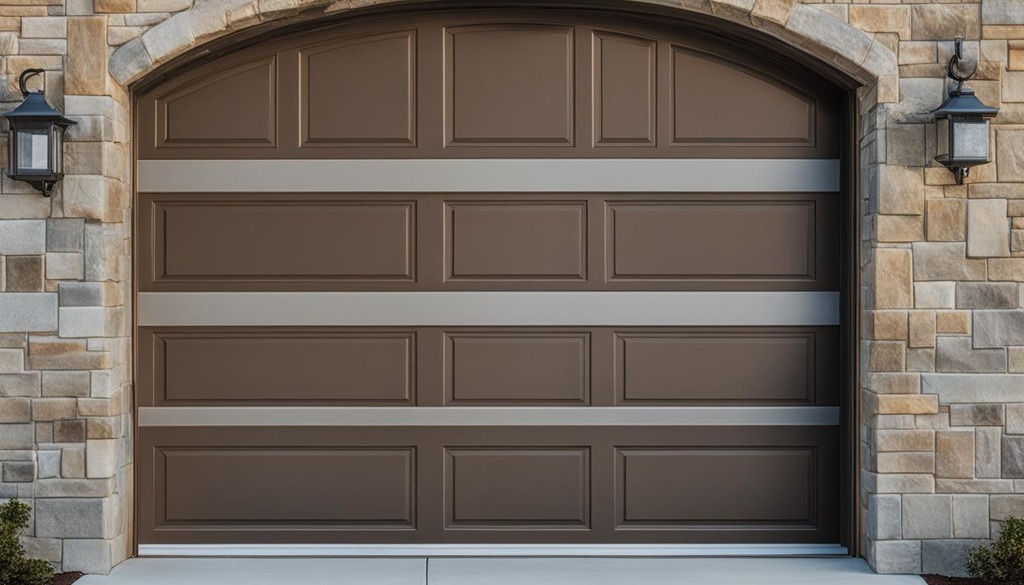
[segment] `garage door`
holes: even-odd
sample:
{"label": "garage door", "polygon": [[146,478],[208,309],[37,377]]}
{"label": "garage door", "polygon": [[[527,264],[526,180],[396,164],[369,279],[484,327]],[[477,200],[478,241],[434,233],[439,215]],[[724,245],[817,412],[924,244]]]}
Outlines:
{"label": "garage door", "polygon": [[840,553],[840,186],[840,91],[804,70],[693,28],[664,28],[634,19],[568,12],[433,12],[366,19],[274,38],[193,66],[137,94],[138,175],[137,236],[138,539],[141,554],[407,554],[411,551],[656,554],[714,545],[735,553]]}

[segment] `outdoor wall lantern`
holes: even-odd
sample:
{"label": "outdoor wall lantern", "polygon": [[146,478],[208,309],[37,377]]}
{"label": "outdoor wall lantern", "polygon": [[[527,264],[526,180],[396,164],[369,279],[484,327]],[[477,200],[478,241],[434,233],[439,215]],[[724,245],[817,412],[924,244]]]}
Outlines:
{"label": "outdoor wall lantern", "polygon": [[25,99],[17,108],[3,116],[10,122],[7,176],[15,180],[25,181],[49,198],[53,186],[63,178],[63,143],[66,129],[75,123],[51,107],[45,99],[43,91],[29,92],[25,84],[30,77],[43,73],[43,69],[27,69],[19,77],[20,90]]}
{"label": "outdoor wall lantern", "polygon": [[998,108],[987,106],[978,99],[972,89],[963,86],[974,75],[978,64],[965,62],[963,58],[963,38],[955,38],[954,51],[947,68],[947,76],[957,82],[956,88],[950,91],[948,99],[937,109],[932,112],[936,121],[937,133],[937,155],[934,159],[952,171],[957,184],[962,184],[971,167],[987,163],[990,159],[989,134],[989,120],[998,114]]}

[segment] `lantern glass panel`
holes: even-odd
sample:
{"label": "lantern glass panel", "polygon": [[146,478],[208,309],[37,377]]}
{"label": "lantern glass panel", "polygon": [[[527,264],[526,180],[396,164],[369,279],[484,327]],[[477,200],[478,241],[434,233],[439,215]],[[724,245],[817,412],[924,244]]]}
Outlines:
{"label": "lantern glass panel", "polygon": [[952,155],[953,160],[988,160],[989,156],[989,123],[985,121],[973,121],[953,120],[953,151]]}
{"label": "lantern glass panel", "polygon": [[949,154],[949,120],[946,118],[940,118],[936,120],[937,144],[937,155],[941,157]]}
{"label": "lantern glass panel", "polygon": [[50,154],[50,134],[47,128],[41,129],[20,129],[16,133],[17,170],[22,171],[38,171],[45,172],[49,170]]}

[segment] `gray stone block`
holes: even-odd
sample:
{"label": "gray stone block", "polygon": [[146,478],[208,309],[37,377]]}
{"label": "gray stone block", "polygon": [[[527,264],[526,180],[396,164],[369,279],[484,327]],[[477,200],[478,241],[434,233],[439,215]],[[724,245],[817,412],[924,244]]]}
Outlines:
{"label": "gray stone block", "polygon": [[1002,426],[1004,423],[1004,405],[1000,404],[955,404],[950,406],[950,424],[953,426]]}
{"label": "gray stone block", "polygon": [[987,539],[989,535],[990,520],[989,515],[989,495],[984,495],[965,494],[953,496],[953,522],[954,538],[961,538]]}
{"label": "gray stone block", "polygon": [[1005,349],[973,349],[969,337],[937,337],[936,342],[936,371],[941,372],[979,372],[1002,373],[1007,371],[1007,353]]}
{"label": "gray stone block", "polygon": [[909,539],[921,539],[952,538],[952,501],[950,495],[940,494],[932,494],[926,495],[903,495],[902,521],[903,531],[903,537]]}
{"label": "gray stone block", "polygon": [[59,285],[59,303],[61,307],[72,307],[83,306],[87,307],[103,305],[103,284],[96,282],[61,282]]}
{"label": "gray stone block", "polygon": [[63,541],[63,561],[62,570],[67,571],[78,571],[90,574],[108,574],[111,568],[111,542],[106,540],[92,539],[87,540],[69,539]]}
{"label": "gray stone block", "polygon": [[873,553],[870,557],[872,567],[876,572],[884,574],[917,574],[921,572],[922,560],[921,554],[922,552],[921,541],[915,540],[892,540],[890,541],[878,541],[873,544]]}
{"label": "gray stone block", "polygon": [[61,462],[61,450],[40,450],[38,453],[38,478],[54,478],[60,476]]}
{"label": "gray stone block", "polygon": [[2,481],[12,483],[27,483],[35,480],[36,470],[36,465],[34,461],[10,461],[2,463]]}
{"label": "gray stone block", "polygon": [[98,498],[37,498],[35,502],[36,536],[43,537],[70,538],[105,538],[110,535],[104,533],[106,500]]}
{"label": "gray stone block", "polygon": [[984,427],[975,429],[976,436],[975,440],[976,454],[975,474],[977,478],[997,479],[1001,477],[1001,443],[1002,429],[998,427]]}
{"label": "gray stone block", "polygon": [[47,219],[46,249],[51,252],[82,252],[84,245],[84,219],[62,219]]}
{"label": "gray stone block", "polygon": [[1018,307],[1018,298],[1019,288],[1017,283],[1007,282],[961,282],[956,284],[956,307],[966,309],[1014,309]]}
{"label": "gray stone block", "polygon": [[1020,25],[1024,24],[1024,3],[1019,0],[985,0],[981,6],[981,13],[982,23],[986,25]]}
{"label": "gray stone block", "polygon": [[995,348],[1024,345],[1024,310],[979,310],[974,312],[973,321],[973,328],[974,348]]}
{"label": "gray stone block", "polygon": [[24,424],[6,424],[0,425],[0,450],[15,450],[24,449],[26,450],[34,448],[34,425],[30,423]]}
{"label": "gray stone block", "polygon": [[0,296],[0,332],[46,332],[57,331],[57,294],[40,292],[38,293],[5,293]]}
{"label": "gray stone block", "polygon": [[868,496],[867,532],[870,538],[877,540],[896,540],[902,538],[901,501],[901,496],[897,494],[889,495],[873,495]]}
{"label": "gray stone block", "polygon": [[1,220],[0,225],[0,255],[37,255],[44,254],[46,249],[46,220]]}
{"label": "gray stone block", "polygon": [[1003,494],[991,495],[991,505],[990,516],[992,520],[997,521],[1005,520],[1008,516],[1024,517],[1024,494],[1017,494],[1011,495]]}
{"label": "gray stone block", "polygon": [[1015,479],[1024,478],[1024,436],[1016,436],[1004,435],[1002,438],[1001,453],[1002,477]]}
{"label": "gray stone block", "polygon": [[986,544],[987,540],[927,540],[922,543],[922,563],[921,572],[925,574],[934,574],[961,577],[967,576],[965,566],[968,553],[974,548],[982,544]]}
{"label": "gray stone block", "polygon": [[966,403],[1011,403],[1020,402],[1024,386],[1024,374],[976,374],[926,373],[922,375],[922,394],[937,394],[941,404]]}

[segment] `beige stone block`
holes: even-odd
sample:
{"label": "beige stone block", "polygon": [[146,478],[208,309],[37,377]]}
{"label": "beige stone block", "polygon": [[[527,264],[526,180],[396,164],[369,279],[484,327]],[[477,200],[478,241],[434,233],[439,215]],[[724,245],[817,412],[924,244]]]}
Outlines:
{"label": "beige stone block", "polygon": [[67,19],[63,17],[49,16],[44,17],[27,17],[22,19],[21,24],[21,38],[65,38],[67,33]]}
{"label": "beige stone block", "polygon": [[959,479],[948,479],[942,478],[935,481],[935,486],[938,491],[946,493],[1003,493],[1012,492],[1013,488],[1013,481],[1000,479],[975,479],[971,480]]}
{"label": "beige stone block", "polygon": [[937,40],[946,41],[958,37],[969,39],[979,39],[981,35],[980,14],[980,4],[922,4],[913,6],[911,34],[913,40]]}
{"label": "beige stone block", "polygon": [[928,199],[926,219],[927,227],[927,240],[932,241],[966,241],[967,206],[965,201],[954,199]]}
{"label": "beige stone block", "polygon": [[935,347],[936,328],[935,311],[911,311],[909,314],[909,347],[918,348],[922,348]]}
{"label": "beige stone block", "polygon": [[940,406],[939,408],[940,412],[936,413],[922,414],[915,415],[915,427],[919,429],[933,429],[937,430],[949,428],[949,417],[948,412],[941,412],[946,407]]}
{"label": "beige stone block", "polygon": [[91,17],[71,17],[68,22],[68,50],[65,80],[65,89],[68,94],[77,95],[105,95],[107,83],[107,55],[106,18],[99,16]]}
{"label": "beige stone block", "polygon": [[889,127],[886,134],[886,160],[889,165],[899,165],[922,166],[928,164],[928,158],[926,150],[926,124],[896,124]]}
{"label": "beige stone block", "polygon": [[751,13],[752,19],[756,21],[766,21],[772,24],[784,26],[788,20],[798,0],[757,0]]}
{"label": "beige stone block", "polygon": [[919,309],[951,309],[955,308],[955,282],[916,282],[914,285],[914,306]]}
{"label": "beige stone block", "polygon": [[1007,217],[1007,202],[1001,199],[969,200],[968,207],[967,252],[969,257],[1008,257],[1010,252],[1009,223]]}
{"label": "beige stone block", "polygon": [[887,165],[881,167],[879,171],[879,202],[878,207],[879,213],[889,215],[920,215],[924,213],[924,182],[920,169]]}
{"label": "beige stone block", "polygon": [[1010,248],[1011,252],[1020,252],[1024,251],[1024,229],[1015,229],[1010,231]]}
{"label": "beige stone block", "polygon": [[966,243],[926,242],[913,243],[913,271],[914,279],[920,281],[941,281],[986,280],[986,259],[967,259]]}
{"label": "beige stone block", "polygon": [[[1024,184],[1004,183],[980,183],[969,185],[969,195],[971,199],[1007,199],[1011,200],[1024,198]],[[1024,203],[1020,202],[1011,201],[1008,203]]]}
{"label": "beige stone block", "polygon": [[1024,71],[1024,40],[1010,40],[1008,43],[1008,69],[1014,71]]}
{"label": "beige stone block", "polygon": [[120,400],[111,398],[84,398],[78,400],[78,405],[79,411],[82,416],[95,417],[107,417],[122,415],[123,409]]}
{"label": "beige stone block", "polygon": [[924,216],[884,215],[877,217],[877,238],[878,242],[905,243],[924,240]]}
{"label": "beige stone block", "polygon": [[1024,258],[994,258],[988,260],[988,279],[994,281],[1009,281],[1024,282]]}
{"label": "beige stone block", "polygon": [[931,372],[935,371],[936,355],[936,350],[933,348],[915,348],[907,350],[906,361],[906,368],[908,372]]}
{"label": "beige stone block", "polygon": [[870,342],[869,361],[869,371],[874,372],[902,372],[905,368],[905,343],[893,341],[876,341]]}
{"label": "beige stone block", "polygon": [[136,0],[95,0],[94,10],[98,13],[132,13],[136,11]]}
{"label": "beige stone block", "polygon": [[20,397],[22,398],[0,398],[0,424],[19,423],[29,423],[32,419],[31,415],[30,402],[28,398]]}
{"label": "beige stone block", "polygon": [[868,374],[868,388],[872,391],[879,394],[920,394],[920,376],[915,373],[883,373],[873,372]]}
{"label": "beige stone block", "polygon": [[877,400],[878,414],[932,414],[938,412],[938,397],[935,395],[897,395],[878,395]]}
{"label": "beige stone block", "polygon": [[877,455],[877,472],[882,473],[933,473],[935,468],[935,453],[921,452],[884,452]]}
{"label": "beige stone block", "polygon": [[990,25],[984,27],[982,31],[982,39],[1024,39],[1024,25]]}
{"label": "beige stone block", "polygon": [[137,11],[141,13],[148,12],[168,13],[181,11],[190,8],[193,0],[137,0]]}
{"label": "beige stone block", "polygon": [[85,478],[85,445],[75,446],[67,446],[62,449],[61,462],[61,476],[64,478]]}
{"label": "beige stone block", "polygon": [[900,429],[896,430],[879,430],[876,434],[876,447],[879,452],[933,452],[935,448],[935,435],[936,431],[927,429]]}
{"label": "beige stone block", "polygon": [[77,400],[74,398],[38,398],[33,400],[32,407],[32,416],[34,421],[49,421],[74,419],[78,417]]}
{"label": "beige stone block", "polygon": [[936,311],[936,334],[970,335],[971,330],[971,315],[970,311]]}
{"label": "beige stone block", "polygon": [[1024,181],[1024,130],[1001,129],[996,131],[996,157],[999,181],[1019,182]]}
{"label": "beige stone block", "polygon": [[955,178],[951,172],[944,167],[938,166],[932,166],[924,168],[925,185],[931,185],[950,186],[955,185]]}
{"label": "beige stone block", "polygon": [[936,431],[936,477],[955,479],[970,479],[974,478],[975,462],[975,452],[974,445],[975,433],[971,431]]}
{"label": "beige stone block", "polygon": [[882,33],[890,32],[898,34],[902,39],[909,39],[911,32],[911,20],[910,7],[906,6],[878,5],[851,5],[849,11],[849,20],[852,25],[865,32]]}
{"label": "beige stone block", "polygon": [[1024,348],[1020,347],[1012,347],[1008,349],[1008,371],[1012,373],[1020,373],[1024,372]]}
{"label": "beige stone block", "polygon": [[912,269],[912,254],[910,250],[902,249],[878,249],[875,254],[875,269],[874,280],[876,284],[875,297],[875,306],[880,309],[893,308],[911,308],[913,304]]}
{"label": "beige stone block", "polygon": [[1001,494],[991,496],[990,503],[990,509],[991,519],[995,521],[1001,521],[1007,519],[1009,516],[1024,517],[1024,495],[1005,495]]}
{"label": "beige stone block", "polygon": [[20,18],[9,16],[0,16],[0,32],[16,32],[20,30]]}
{"label": "beige stone block", "polygon": [[1017,72],[1009,71],[1004,73],[1001,80],[1002,84],[1002,101],[1007,102],[1024,102],[1024,72]]}
{"label": "beige stone block", "polygon": [[908,336],[908,315],[907,311],[874,311],[872,316],[873,326],[873,335],[875,340],[888,340],[899,341],[906,340]]}
{"label": "beige stone block", "polygon": [[78,370],[108,369],[111,364],[111,357],[109,352],[96,352],[88,351],[85,340],[77,340],[46,337],[30,337],[28,363],[31,369]]}
{"label": "beige stone block", "polygon": [[898,62],[900,65],[913,64],[924,64],[937,62],[937,51],[936,42],[932,41],[903,41],[899,44],[898,51]]}

